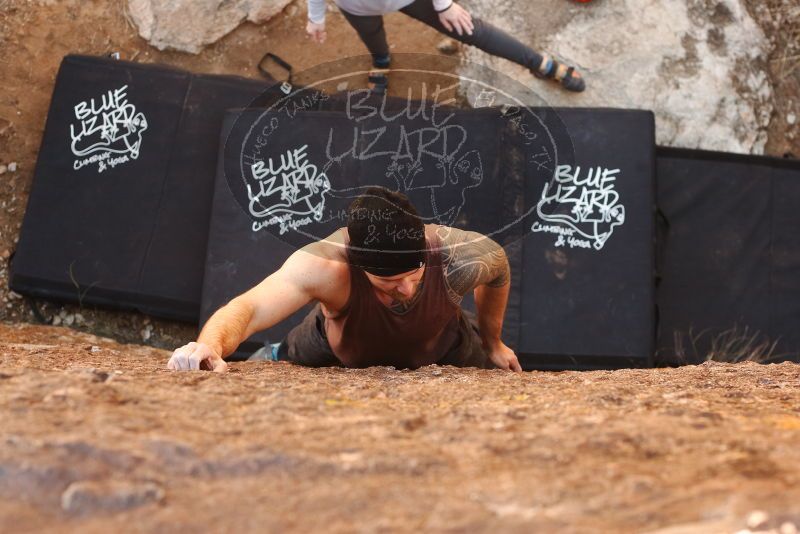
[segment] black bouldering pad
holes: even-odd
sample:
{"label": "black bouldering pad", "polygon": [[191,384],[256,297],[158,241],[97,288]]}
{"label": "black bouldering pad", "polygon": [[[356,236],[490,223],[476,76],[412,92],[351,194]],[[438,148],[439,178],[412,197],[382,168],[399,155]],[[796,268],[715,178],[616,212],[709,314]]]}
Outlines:
{"label": "black bouldering pad", "polygon": [[[800,358],[800,213],[796,206],[800,193],[800,162],[770,157],[658,147],[658,204],[661,216],[658,248],[660,281],[656,292],[659,311],[657,363],[673,365],[702,362],[713,352],[723,358],[746,357],[748,352],[764,356],[769,352],[771,361]],[[742,350],[747,344],[758,351]]]}
{"label": "black bouldering pad", "polygon": [[542,113],[544,120],[551,113],[557,114],[565,126],[572,143],[571,153],[561,143],[560,157],[548,158],[544,174],[537,164],[529,164],[525,192],[527,231],[523,244],[520,293],[522,302],[517,352],[525,367],[540,369],[578,369],[646,367],[651,365],[654,339],[654,118],[652,112],[629,110],[597,109],[557,109]]}
{"label": "black bouldering pad", "polygon": [[11,267],[10,286],[17,292],[36,297],[141,311],[155,316],[197,322],[220,125],[225,108],[248,106],[256,97],[264,97],[272,83],[229,76],[197,75],[170,67],[121,61],[108,58],[70,55],[65,57],[58,73],[19,242]]}
{"label": "black bouldering pad", "polygon": [[[610,110],[522,110],[490,108],[474,110],[454,110],[453,119],[432,126],[432,119],[408,114],[404,117],[350,116],[343,112],[307,112],[289,116],[271,111],[248,110],[227,115],[222,136],[203,294],[203,320],[235,296],[251,288],[280,267],[292,252],[346,224],[343,211],[365,186],[378,184],[406,192],[428,221],[478,231],[494,238],[505,247],[512,265],[512,290],[504,324],[504,341],[517,350],[526,368],[587,368],[649,365],[653,347],[653,116],[646,112]],[[551,182],[558,165],[607,170],[601,184],[587,185],[588,206],[604,210],[605,227],[585,215],[578,226],[591,225],[588,251],[576,243],[555,245],[557,234],[530,231],[536,221],[555,227],[566,223],[554,216],[573,204],[565,198],[544,203],[542,216],[536,209],[545,183]],[[307,308],[244,343],[235,357],[245,357],[266,342],[278,342],[305,316]],[[427,145],[437,134],[448,140]],[[587,319],[600,321],[596,327],[585,325]],[[613,218],[624,218],[624,223],[611,225]]]}

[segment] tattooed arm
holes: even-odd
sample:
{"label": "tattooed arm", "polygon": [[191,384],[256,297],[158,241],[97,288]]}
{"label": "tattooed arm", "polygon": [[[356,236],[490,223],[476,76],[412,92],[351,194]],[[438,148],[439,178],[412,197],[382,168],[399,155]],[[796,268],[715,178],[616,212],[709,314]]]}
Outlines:
{"label": "tattooed arm", "polygon": [[442,242],[442,258],[448,290],[451,298],[455,303],[459,303],[468,292],[482,285],[487,285],[495,288],[502,287],[508,284],[510,280],[510,270],[504,249],[493,240],[479,233],[445,226],[440,226],[437,230],[437,234]]}
{"label": "tattooed arm", "polygon": [[510,288],[510,268],[504,249],[493,240],[479,233],[443,226],[436,231],[442,242],[442,255],[445,278],[451,299],[458,304],[469,290],[474,292],[479,328],[484,348],[497,366],[506,369],[521,370],[517,357],[511,349],[501,342],[501,334],[504,315]]}

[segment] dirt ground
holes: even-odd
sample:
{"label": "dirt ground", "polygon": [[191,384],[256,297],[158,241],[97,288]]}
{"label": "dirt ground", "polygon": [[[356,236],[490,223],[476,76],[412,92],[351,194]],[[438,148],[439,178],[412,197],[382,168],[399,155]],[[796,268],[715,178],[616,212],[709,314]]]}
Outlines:
{"label": "dirt ground", "polygon": [[382,367],[360,370],[300,368],[288,363],[233,363],[228,374],[166,371],[167,351],[126,345],[61,328],[18,325],[0,328],[0,532],[220,531],[375,532],[381,531],[516,532],[739,532],[796,532],[800,519],[800,365],[789,363],[775,365],[710,363],[676,369],[544,373],[514,373],[432,366],[411,372]]}
{"label": "dirt ground", "polygon": [[761,27],[770,43],[771,52],[768,58],[768,71],[773,84],[774,94],[773,102],[775,107],[769,127],[769,135],[765,150],[766,154],[781,157],[789,156],[800,159],[800,4],[795,0],[745,0],[750,14]]}

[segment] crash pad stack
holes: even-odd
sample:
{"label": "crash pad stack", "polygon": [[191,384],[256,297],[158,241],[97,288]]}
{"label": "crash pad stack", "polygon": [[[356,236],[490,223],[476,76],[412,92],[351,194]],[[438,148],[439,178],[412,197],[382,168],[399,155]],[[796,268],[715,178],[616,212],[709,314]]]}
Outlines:
{"label": "crash pad stack", "polygon": [[[701,360],[721,334],[738,327],[777,342],[775,355],[799,359],[800,287],[800,220],[792,204],[800,195],[800,164],[777,159],[655,147],[654,114],[640,110],[495,106],[483,108],[426,107],[426,102],[374,94],[354,108],[347,92],[329,94],[319,89],[266,80],[198,74],[163,66],[75,55],[65,57],[58,74],[19,242],[11,266],[10,288],[31,297],[131,310],[203,325],[219,307],[273,273],[297,249],[346,225],[346,206],[369,185],[381,185],[406,193],[427,222],[481,232],[503,245],[511,265],[512,283],[502,336],[526,369],[597,369],[689,363]],[[243,358],[265,344],[278,342],[308,312],[308,306],[280,324],[255,334],[233,356]],[[694,343],[695,355],[686,355],[687,341]],[[475,309],[470,295],[463,307]]]}

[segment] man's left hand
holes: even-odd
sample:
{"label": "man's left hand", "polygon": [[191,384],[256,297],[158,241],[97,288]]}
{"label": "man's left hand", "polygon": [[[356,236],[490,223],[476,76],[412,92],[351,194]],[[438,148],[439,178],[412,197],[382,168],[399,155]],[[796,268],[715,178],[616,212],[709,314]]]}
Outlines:
{"label": "man's left hand", "polygon": [[492,362],[498,367],[505,370],[510,370],[518,372],[521,372],[522,370],[517,357],[513,350],[500,341],[488,346],[484,346]]}
{"label": "man's left hand", "polygon": [[459,36],[465,34],[472,35],[474,28],[471,16],[468,11],[454,2],[449,8],[439,14],[439,20],[448,31],[458,33]]}

